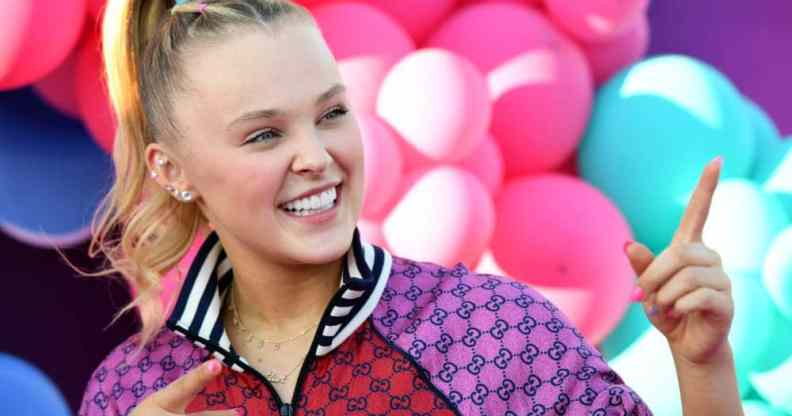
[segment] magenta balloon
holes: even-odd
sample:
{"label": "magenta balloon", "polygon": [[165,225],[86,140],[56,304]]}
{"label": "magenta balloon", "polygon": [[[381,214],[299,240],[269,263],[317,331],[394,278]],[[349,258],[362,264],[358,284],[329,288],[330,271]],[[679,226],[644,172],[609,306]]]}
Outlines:
{"label": "magenta balloon", "polygon": [[489,126],[491,110],[486,82],[481,73],[467,60],[453,53],[439,49],[423,49],[407,56],[393,67],[383,82],[377,104],[377,112],[385,120],[408,142],[424,155],[437,162],[448,162],[457,161],[467,156],[479,145]]}
{"label": "magenta balloon", "polygon": [[429,1],[423,0],[367,0],[367,2],[379,8],[387,13],[400,23],[403,28],[410,34],[417,43],[422,43],[432,30],[433,30],[450,14],[457,4],[457,0],[433,0]]}
{"label": "magenta balloon", "polygon": [[102,75],[102,59],[96,37],[90,35],[80,47],[77,66],[76,87],[80,113],[84,123],[95,141],[108,153],[112,153],[116,125],[109,98],[106,84]]}
{"label": "magenta balloon", "polygon": [[507,61],[522,53],[550,47],[561,34],[539,10],[520,4],[507,2],[493,2],[474,5],[461,9],[450,16],[426,42],[426,47],[444,48],[468,58],[482,71],[486,73]]}
{"label": "magenta balloon", "polygon": [[580,49],[571,41],[558,37],[553,43],[520,54],[490,72],[488,77],[491,92],[494,102],[491,129],[504,155],[507,177],[545,172],[556,169],[575,152],[582,137],[590,115],[593,96],[593,83],[588,65]]}
{"label": "magenta balloon", "polygon": [[32,83],[42,78],[61,64],[78,42],[86,13],[86,0],[52,1],[46,0],[3,1],[0,17],[0,90],[10,90]]}
{"label": "magenta balloon", "polygon": [[643,14],[647,11],[649,0],[578,0],[574,1],[564,0],[544,0],[549,14],[558,25],[577,39],[586,42],[605,42],[623,33]]}
{"label": "magenta balloon", "polygon": [[589,302],[583,310],[596,314],[595,320],[584,326],[584,333],[595,338],[603,335],[617,323],[629,300],[635,277],[622,248],[625,242],[632,239],[632,233],[626,220],[617,207],[598,190],[580,179],[560,174],[547,174],[515,179],[506,183],[495,202],[497,221],[490,248],[497,264],[510,276],[529,284],[562,290],[559,297]]}
{"label": "magenta balloon", "polygon": [[397,134],[383,121],[374,115],[364,113],[358,115],[358,123],[360,127],[364,148],[364,192],[361,216],[374,220],[382,220],[388,212],[389,204],[396,196],[402,173],[402,164]]}
{"label": "magenta balloon", "polygon": [[542,5],[542,0],[461,0],[459,5],[463,7],[469,5],[487,3],[502,3],[507,2],[524,5],[528,5],[534,7],[538,7]]}
{"label": "magenta balloon", "polygon": [[74,118],[80,118],[79,106],[76,94],[75,83],[78,55],[75,50],[61,65],[51,72],[45,77],[33,84],[34,91],[50,106],[56,109],[65,115]]}
{"label": "magenta balloon", "polygon": [[323,4],[311,10],[332,52],[337,60],[353,57],[367,56],[382,59],[388,64],[392,64],[415,49],[415,45],[408,33],[392,18],[379,9],[366,4],[351,1]]}
{"label": "magenta balloon", "polygon": [[392,64],[381,59],[368,57],[354,57],[341,60],[339,63],[339,69],[346,88],[346,96],[354,110],[359,113],[365,112],[373,114],[376,110],[376,102],[382,82],[390,69]]}
{"label": "magenta balloon", "polygon": [[606,42],[600,43],[581,43],[584,52],[588,59],[596,84],[601,85],[617,72],[642,58],[648,50],[650,35],[648,17],[642,13],[637,20],[623,33],[618,35]]}
{"label": "magenta balloon", "polygon": [[469,265],[479,258],[489,244],[495,222],[492,199],[485,187],[474,175],[462,169],[446,166],[441,166],[427,172],[411,187],[383,223],[383,233],[394,254],[418,260],[432,261],[445,266],[454,266],[458,261]]}
{"label": "magenta balloon", "polygon": [[485,138],[475,150],[466,158],[459,162],[459,166],[463,168],[477,176],[489,191],[491,195],[496,196],[500,190],[503,183],[504,175],[504,170],[503,157],[497,144],[490,134],[487,134]]}

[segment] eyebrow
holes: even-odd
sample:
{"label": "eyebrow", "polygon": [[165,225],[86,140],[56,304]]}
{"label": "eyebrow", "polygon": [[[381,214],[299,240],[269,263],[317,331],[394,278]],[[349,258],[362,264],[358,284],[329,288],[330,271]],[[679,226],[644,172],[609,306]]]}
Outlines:
{"label": "eyebrow", "polygon": [[[285,114],[284,111],[277,109],[264,109],[262,110],[256,110],[245,113],[230,123],[229,123],[225,130],[230,130],[234,125],[240,122],[254,119],[265,118],[274,118]],[[316,100],[316,105],[322,104],[335,96],[340,94],[346,91],[346,87],[341,84],[334,84],[331,88],[318,96]]]}

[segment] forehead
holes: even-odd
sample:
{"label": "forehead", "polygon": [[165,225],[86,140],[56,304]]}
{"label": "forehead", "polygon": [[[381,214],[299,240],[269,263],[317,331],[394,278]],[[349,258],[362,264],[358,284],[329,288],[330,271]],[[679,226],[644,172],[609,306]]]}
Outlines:
{"label": "forehead", "polygon": [[341,80],[336,63],[316,26],[306,23],[291,23],[278,27],[274,30],[251,29],[240,32],[235,32],[205,46],[198,45],[184,57],[189,93],[177,108],[190,108],[200,114],[216,114],[224,125],[245,111],[268,108],[276,108],[288,111],[313,104],[317,96]]}

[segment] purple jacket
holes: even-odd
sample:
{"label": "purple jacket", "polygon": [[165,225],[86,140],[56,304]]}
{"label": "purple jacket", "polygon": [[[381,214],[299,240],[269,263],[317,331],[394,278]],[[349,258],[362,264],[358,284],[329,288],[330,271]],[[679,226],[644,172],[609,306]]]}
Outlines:
{"label": "purple jacket", "polygon": [[135,335],[114,349],[91,375],[79,412],[80,416],[125,415],[146,396],[163,387],[213,355],[224,362],[223,372],[196,397],[186,411],[244,408],[249,415],[380,415],[651,415],[650,411],[555,306],[532,288],[505,277],[469,272],[461,263],[450,269],[434,264],[400,258],[362,240],[356,230],[352,246],[345,256],[341,286],[326,309],[299,377],[292,403],[284,403],[266,379],[233,350],[219,313],[234,273],[215,233],[209,236],[194,260],[166,326],[138,357],[131,355],[135,345]]}

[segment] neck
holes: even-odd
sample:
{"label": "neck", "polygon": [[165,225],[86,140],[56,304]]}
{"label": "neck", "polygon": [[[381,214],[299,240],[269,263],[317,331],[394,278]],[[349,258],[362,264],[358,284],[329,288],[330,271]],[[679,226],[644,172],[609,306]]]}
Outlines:
{"label": "neck", "polygon": [[234,278],[231,287],[233,298],[240,317],[249,329],[266,333],[270,337],[294,334],[318,322],[326,306],[339,287],[343,257],[329,264],[315,265],[283,265],[267,263],[260,261],[240,261],[227,251],[234,269]]}

